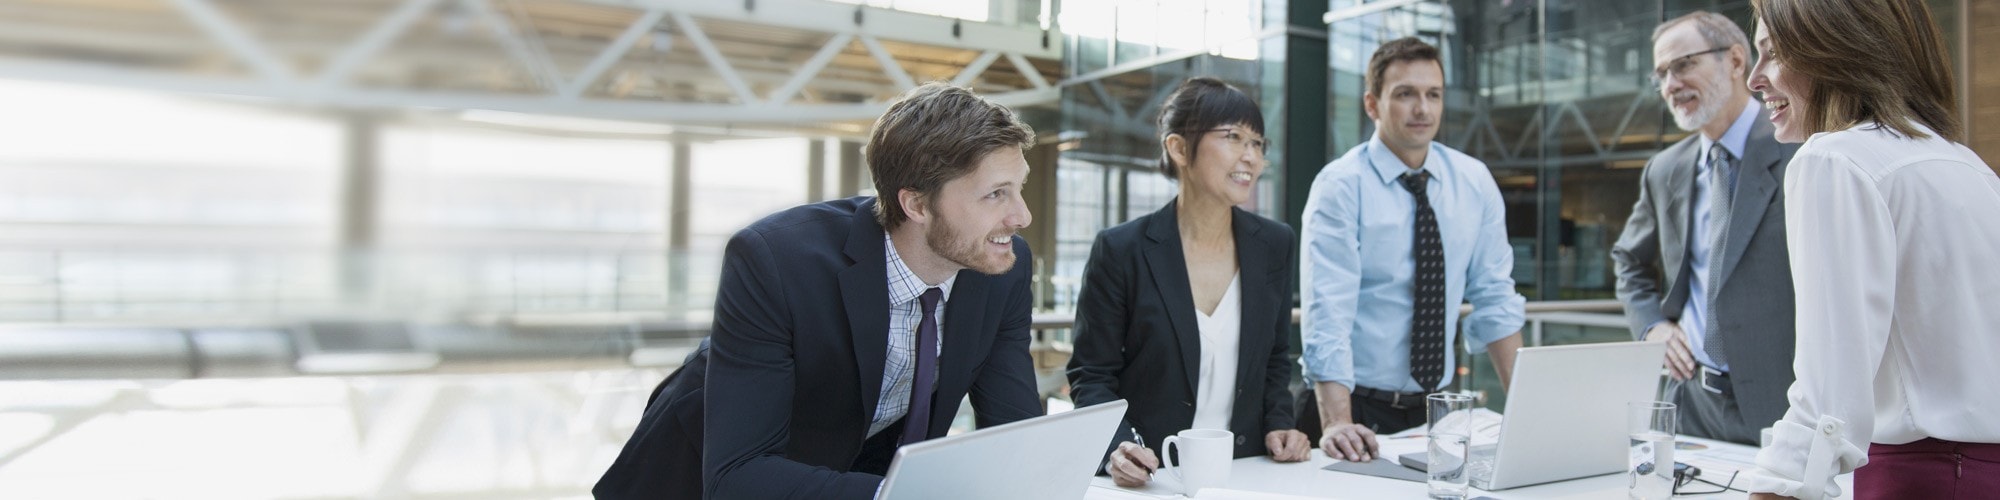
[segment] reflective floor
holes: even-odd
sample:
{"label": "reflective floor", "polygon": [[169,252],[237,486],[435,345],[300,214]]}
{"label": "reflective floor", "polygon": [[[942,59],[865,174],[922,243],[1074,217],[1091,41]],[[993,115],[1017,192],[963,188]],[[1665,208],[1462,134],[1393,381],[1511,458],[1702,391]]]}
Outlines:
{"label": "reflective floor", "polygon": [[0,499],[142,498],[587,498],[590,486],[614,458],[639,419],[646,396],[666,372],[655,368],[574,372],[142,381],[0,382]]}

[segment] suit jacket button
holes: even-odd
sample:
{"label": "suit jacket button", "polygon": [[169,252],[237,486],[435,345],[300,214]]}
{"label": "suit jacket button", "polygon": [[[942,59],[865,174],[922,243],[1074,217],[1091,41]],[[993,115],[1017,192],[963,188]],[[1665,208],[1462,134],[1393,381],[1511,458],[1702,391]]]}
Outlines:
{"label": "suit jacket button", "polygon": [[1244,436],[1239,435],[1235,437],[1235,444],[1239,446],[1245,444],[1246,440]]}
{"label": "suit jacket button", "polygon": [[1183,402],[1184,406],[1192,407],[1192,403],[1188,401],[1185,401]]}

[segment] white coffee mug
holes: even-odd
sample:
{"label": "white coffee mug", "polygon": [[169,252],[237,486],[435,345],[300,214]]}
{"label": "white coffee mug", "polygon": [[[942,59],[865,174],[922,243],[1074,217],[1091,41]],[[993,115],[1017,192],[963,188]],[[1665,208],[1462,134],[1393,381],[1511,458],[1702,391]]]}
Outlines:
{"label": "white coffee mug", "polygon": [[[1197,495],[1201,489],[1223,487],[1229,482],[1233,460],[1234,435],[1231,431],[1217,429],[1189,429],[1166,438],[1160,448],[1162,463],[1161,473],[1173,476],[1182,485],[1182,494],[1189,497]],[[1178,447],[1178,464],[1174,463]]]}

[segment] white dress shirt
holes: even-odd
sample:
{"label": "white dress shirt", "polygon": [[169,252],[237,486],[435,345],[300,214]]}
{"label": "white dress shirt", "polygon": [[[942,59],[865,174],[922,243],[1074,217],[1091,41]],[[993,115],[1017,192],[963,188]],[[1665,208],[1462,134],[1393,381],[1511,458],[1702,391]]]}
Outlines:
{"label": "white dress shirt", "polygon": [[1797,302],[1796,382],[1789,389],[1790,410],[1775,424],[1772,443],[1757,454],[1757,468],[1745,472],[1747,490],[1807,498],[1837,495],[1831,477],[1865,465],[1869,443],[1902,444],[1929,437],[1958,442],[2000,443],[2000,394],[1989,386],[2000,377],[2000,310],[1994,301],[2000,291],[2000,178],[1969,149],[1934,136],[1924,139],[1899,138],[1887,129],[1865,125],[1841,131],[1815,134],[1798,151],[1785,176],[1787,229]]}
{"label": "white dress shirt", "polygon": [[1229,430],[1235,397],[1241,326],[1240,272],[1231,282],[1212,314],[1202,314],[1197,307],[1195,312],[1200,342],[1199,365],[1194,417],[1191,428]]}

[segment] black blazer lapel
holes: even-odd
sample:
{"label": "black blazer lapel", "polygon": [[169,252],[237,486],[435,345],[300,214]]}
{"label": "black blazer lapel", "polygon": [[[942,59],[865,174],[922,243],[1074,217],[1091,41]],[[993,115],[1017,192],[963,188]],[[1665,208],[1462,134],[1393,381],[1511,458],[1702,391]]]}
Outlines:
{"label": "black blazer lapel", "polygon": [[1761,110],[1746,141],[1746,153],[1738,169],[1736,185],[1723,256],[1717,285],[1718,289],[1729,277],[1761,222],[1781,182],[1772,172],[1779,166],[1779,146],[1772,140],[1773,128]]}
{"label": "black blazer lapel", "polygon": [[979,353],[993,342],[997,331],[985,319],[988,296],[996,279],[968,269],[960,271],[955,279],[951,295],[947,301],[945,317],[939,333],[943,351],[940,355],[935,390],[939,398],[933,400],[932,430],[939,435],[949,426],[949,420],[955,415],[962,396],[969,388]]}
{"label": "black blazer lapel", "polygon": [[1194,397],[1193,392],[1197,386],[1197,372],[1199,365],[1199,333],[1194,315],[1190,279],[1186,271],[1186,259],[1181,247],[1176,212],[1177,198],[1149,218],[1145,232],[1149,245],[1143,253],[1150,273],[1167,311],[1173,335],[1177,338],[1190,399]]}
{"label": "black blazer lapel", "polygon": [[[1267,292],[1273,284],[1283,283],[1281,253],[1267,246],[1257,235],[1264,227],[1258,217],[1232,206],[1232,228],[1237,254],[1240,314],[1237,373],[1238,386],[1249,380],[1260,380],[1264,375],[1261,369],[1270,355],[1270,338],[1265,329],[1273,325],[1273,308],[1269,307]],[[1238,397],[1238,406],[1242,406],[1243,398]],[[1251,408],[1262,408],[1254,404]]]}
{"label": "black blazer lapel", "polygon": [[853,264],[838,274],[842,300],[849,324],[849,335],[852,339],[857,370],[858,391],[862,396],[862,422],[871,421],[880,396],[887,345],[888,299],[885,253],[883,249],[884,231],[872,216],[874,201],[869,201],[857,211],[843,251]]}

